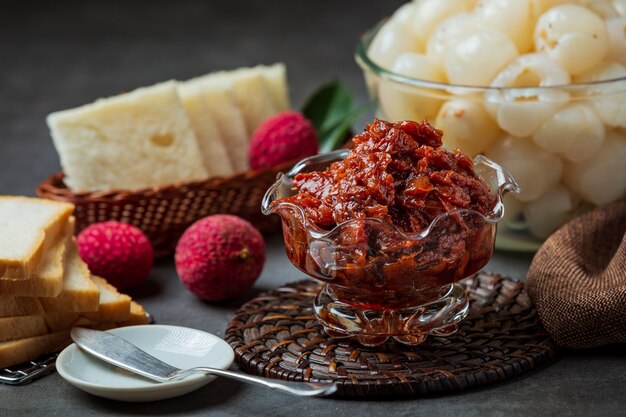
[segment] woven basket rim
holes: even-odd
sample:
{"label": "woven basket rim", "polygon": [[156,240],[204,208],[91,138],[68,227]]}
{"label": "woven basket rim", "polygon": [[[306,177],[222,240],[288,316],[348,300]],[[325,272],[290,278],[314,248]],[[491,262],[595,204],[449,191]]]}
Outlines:
{"label": "woven basket rim", "polygon": [[298,161],[290,161],[270,168],[255,170],[250,170],[228,176],[218,177],[211,177],[206,179],[174,183],[162,186],[146,187],[138,189],[128,190],[117,189],[105,190],[83,191],[74,191],[68,188],[63,180],[65,176],[63,171],[56,172],[43,181],[37,186],[36,190],[37,196],[44,197],[51,194],[61,198],[65,198],[69,200],[76,199],[91,199],[95,200],[104,199],[108,200],[128,198],[137,195],[144,197],[148,197],[176,191],[185,188],[204,188],[208,186],[215,188],[228,182],[242,180],[249,180],[262,175],[273,172],[278,173],[288,169]]}

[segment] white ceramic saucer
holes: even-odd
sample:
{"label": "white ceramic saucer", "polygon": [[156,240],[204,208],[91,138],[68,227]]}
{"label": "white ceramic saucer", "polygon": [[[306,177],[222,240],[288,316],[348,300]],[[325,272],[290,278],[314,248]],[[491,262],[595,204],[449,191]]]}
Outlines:
{"label": "white ceramic saucer", "polygon": [[[195,374],[181,380],[161,383],[150,380],[113,366],[91,356],[72,344],[62,351],[57,360],[56,367],[61,377],[76,387],[94,395],[115,400],[131,402],[153,401],[176,397],[190,392],[204,386],[216,377],[202,374]],[[144,325],[119,328],[108,331],[123,338],[152,355],[176,367],[183,369],[199,366],[205,366],[226,369],[232,364],[234,357],[233,349],[222,339],[214,335],[198,330],[183,327],[164,325]]]}

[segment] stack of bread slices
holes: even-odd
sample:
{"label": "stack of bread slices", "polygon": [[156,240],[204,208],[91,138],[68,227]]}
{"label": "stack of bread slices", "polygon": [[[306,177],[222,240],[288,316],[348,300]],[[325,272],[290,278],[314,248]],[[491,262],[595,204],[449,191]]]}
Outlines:
{"label": "stack of bread slices", "polygon": [[35,359],[40,355],[61,349],[70,342],[69,333],[71,327],[78,325],[102,329],[128,325],[148,323],[144,308],[126,295],[121,294],[102,278],[91,275],[87,266],[79,257],[74,237],[73,204],[24,197],[0,196],[0,368]]}
{"label": "stack of bread slices", "polygon": [[259,125],[269,117],[290,107],[288,95],[285,66],[280,64],[213,73],[186,81],[168,81],[108,98],[80,107],[50,114],[47,122],[65,174],[65,184],[73,191],[130,190],[231,175],[248,170],[248,148],[252,135]]}

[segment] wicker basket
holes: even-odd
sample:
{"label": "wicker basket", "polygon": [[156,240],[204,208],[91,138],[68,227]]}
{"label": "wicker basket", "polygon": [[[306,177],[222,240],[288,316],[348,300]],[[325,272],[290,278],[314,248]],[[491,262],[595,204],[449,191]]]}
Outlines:
{"label": "wicker basket", "polygon": [[173,251],[179,238],[189,225],[208,215],[222,213],[234,214],[246,219],[264,233],[272,233],[280,230],[280,220],[278,216],[265,216],[260,212],[261,201],[266,191],[275,180],[278,173],[289,169],[295,162],[291,162],[266,170],[250,171],[229,177],[213,178],[206,180],[131,191],[114,190],[103,192],[75,192],[67,188],[63,181],[63,173],[54,174],[36,188],[37,196],[48,199],[71,202],[75,205],[75,212],[77,232],[94,223],[113,220],[133,224],[145,232],[152,242],[156,256],[165,256]]}

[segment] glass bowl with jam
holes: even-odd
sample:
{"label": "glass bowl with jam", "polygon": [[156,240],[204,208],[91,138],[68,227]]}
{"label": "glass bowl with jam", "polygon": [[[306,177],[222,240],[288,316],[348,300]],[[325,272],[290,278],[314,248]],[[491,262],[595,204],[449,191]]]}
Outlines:
{"label": "glass bowl with jam", "polygon": [[286,174],[281,174],[265,195],[262,206],[263,214],[278,213],[282,219],[284,240],[288,258],[301,271],[325,284],[317,295],[314,306],[316,315],[329,335],[340,337],[354,337],[363,345],[379,345],[391,337],[402,343],[413,345],[423,342],[428,334],[447,335],[455,332],[458,324],[467,314],[468,300],[463,290],[456,282],[480,270],[491,259],[495,241],[496,224],[504,215],[503,195],[509,191],[519,192],[519,187],[507,171],[484,156],[478,156],[473,160],[459,151],[450,152],[442,148],[441,132],[426,122],[419,123],[408,121],[392,123],[377,119],[352,140],[354,147],[304,159]]}

